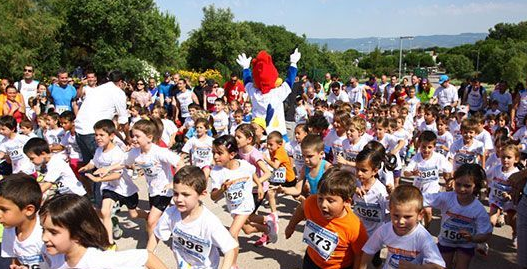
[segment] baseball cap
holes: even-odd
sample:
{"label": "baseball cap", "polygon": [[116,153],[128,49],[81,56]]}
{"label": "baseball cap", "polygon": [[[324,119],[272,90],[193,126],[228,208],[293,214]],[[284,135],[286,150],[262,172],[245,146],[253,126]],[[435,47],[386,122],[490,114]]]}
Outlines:
{"label": "baseball cap", "polygon": [[169,73],[168,71],[164,73],[164,77],[170,77],[171,76],[170,71]]}
{"label": "baseball cap", "polygon": [[441,76],[440,76],[439,80],[439,84],[443,84],[444,82],[449,81],[449,77],[447,75],[443,75]]}
{"label": "baseball cap", "polygon": [[252,123],[254,123],[258,125],[264,129],[265,131],[266,127],[266,123],[264,118],[259,117],[252,119]]}

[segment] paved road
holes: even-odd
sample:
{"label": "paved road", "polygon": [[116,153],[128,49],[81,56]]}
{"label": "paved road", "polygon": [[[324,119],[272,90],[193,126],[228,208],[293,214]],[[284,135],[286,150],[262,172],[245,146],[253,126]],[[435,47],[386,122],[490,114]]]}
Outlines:
{"label": "paved road", "polygon": [[[281,268],[288,269],[301,268],[301,263],[306,247],[301,241],[301,232],[303,228],[303,222],[297,227],[297,231],[290,239],[286,240],[283,233],[291,214],[298,203],[290,198],[279,198],[280,233],[278,242],[263,248],[257,248],[252,245],[253,241],[258,239],[258,235],[240,235],[240,253],[238,261],[240,268],[263,268],[270,269]],[[500,228],[495,228],[494,233],[489,243],[491,250],[488,257],[476,257],[471,264],[470,269],[488,268],[505,269],[520,269],[516,264],[516,251],[510,240],[512,232],[509,226]],[[124,229],[124,236],[117,241],[119,249],[145,248],[146,242],[145,221],[130,221],[127,217],[125,206],[122,211],[119,215]],[[230,225],[232,219],[226,210],[224,200],[214,204],[209,198],[203,202],[211,211],[219,217],[222,222],[215,225]],[[175,260],[169,248],[169,243],[160,243],[155,252],[170,268],[176,268]],[[145,180],[141,178],[135,181],[140,190],[140,208],[147,208],[147,193]],[[436,235],[439,230],[439,219],[436,211],[431,227],[432,234]],[[263,213],[268,213],[269,209],[264,207],[259,210]]]}

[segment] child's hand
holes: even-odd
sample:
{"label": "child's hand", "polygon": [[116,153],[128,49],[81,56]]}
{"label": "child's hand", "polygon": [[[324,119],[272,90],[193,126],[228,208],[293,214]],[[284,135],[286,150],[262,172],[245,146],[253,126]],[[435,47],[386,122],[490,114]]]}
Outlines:
{"label": "child's hand", "polygon": [[96,175],[102,177],[106,176],[109,172],[109,169],[107,167],[103,167],[98,169],[94,172],[93,171],[93,175]]}
{"label": "child's hand", "polygon": [[346,159],[341,155],[337,155],[337,157],[336,158],[338,163],[341,164],[346,164],[348,163]]}
{"label": "child's hand", "polygon": [[391,191],[392,192],[394,188],[393,184],[388,184],[386,185],[386,189],[389,195],[390,193],[391,195]]}
{"label": "child's hand", "polygon": [[90,173],[86,173],[85,176],[94,182],[98,182],[100,181],[100,177],[97,177]]}
{"label": "child's hand", "polygon": [[80,172],[80,173],[88,171],[88,169],[87,165],[85,166],[84,166],[80,168],[79,168],[78,172]]}
{"label": "child's hand", "polygon": [[419,176],[420,174],[419,170],[417,168],[415,169],[411,172],[413,176]]}
{"label": "child's hand", "polygon": [[507,200],[511,200],[512,198],[512,197],[509,193],[505,192],[503,192],[502,195],[503,198]]}
{"label": "child's hand", "polygon": [[289,239],[294,232],[295,231],[295,227],[290,225],[288,225],[285,230],[285,238],[288,239]]}
{"label": "child's hand", "polygon": [[23,265],[21,265],[11,264],[9,268],[10,269],[29,269],[27,266]]}
{"label": "child's hand", "polygon": [[257,188],[258,198],[260,200],[262,200],[264,198],[265,192],[264,193],[262,184],[258,184]]}
{"label": "child's hand", "polygon": [[366,191],[361,187],[356,187],[356,193],[359,197],[363,197],[366,193]]}
{"label": "child's hand", "polygon": [[473,238],[471,233],[465,230],[460,230],[459,233],[463,238],[469,242],[471,242]]}

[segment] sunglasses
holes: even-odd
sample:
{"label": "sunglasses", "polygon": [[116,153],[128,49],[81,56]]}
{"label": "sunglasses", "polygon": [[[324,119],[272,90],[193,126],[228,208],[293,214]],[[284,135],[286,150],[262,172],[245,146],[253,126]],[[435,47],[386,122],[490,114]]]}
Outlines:
{"label": "sunglasses", "polygon": [[205,83],[205,81],[199,81],[199,83]]}
{"label": "sunglasses", "polygon": [[137,85],[144,85],[144,83],[137,83]]}
{"label": "sunglasses", "polygon": [[32,73],[34,71],[30,69],[24,69],[24,72],[27,72]]}

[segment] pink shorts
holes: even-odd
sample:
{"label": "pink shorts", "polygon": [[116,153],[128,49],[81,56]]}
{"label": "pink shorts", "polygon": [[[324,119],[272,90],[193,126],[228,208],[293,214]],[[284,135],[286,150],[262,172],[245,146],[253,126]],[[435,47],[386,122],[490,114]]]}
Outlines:
{"label": "pink shorts", "polygon": [[80,167],[82,162],[78,159],[70,159],[69,162],[69,164],[74,173],[78,180],[80,177],[80,175],[78,171]]}

